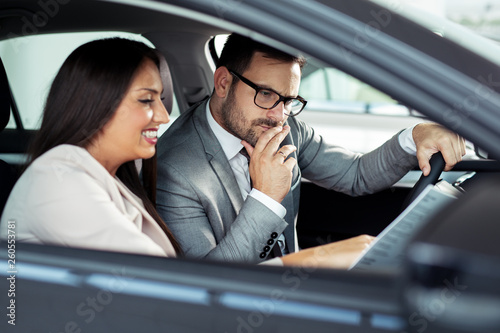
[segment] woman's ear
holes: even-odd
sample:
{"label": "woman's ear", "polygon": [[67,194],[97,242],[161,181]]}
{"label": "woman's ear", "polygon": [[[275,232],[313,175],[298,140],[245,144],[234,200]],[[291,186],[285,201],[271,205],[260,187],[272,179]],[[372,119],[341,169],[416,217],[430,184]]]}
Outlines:
{"label": "woman's ear", "polygon": [[222,67],[217,68],[214,74],[214,87],[215,93],[218,97],[223,98],[227,96],[231,86],[233,78],[231,73],[229,71],[225,66],[220,66]]}

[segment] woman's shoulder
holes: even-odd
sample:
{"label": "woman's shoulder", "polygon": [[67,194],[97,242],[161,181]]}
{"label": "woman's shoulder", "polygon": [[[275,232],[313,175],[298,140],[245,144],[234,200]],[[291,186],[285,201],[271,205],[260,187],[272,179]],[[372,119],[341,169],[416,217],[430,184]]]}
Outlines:
{"label": "woman's shoulder", "polygon": [[103,188],[108,188],[113,181],[113,177],[88,153],[86,149],[72,145],[61,145],[51,149],[33,161],[23,173],[14,187],[13,193],[21,193],[26,197],[32,197],[32,193],[36,198],[30,198],[37,202],[47,200],[54,196],[69,195],[84,189],[93,191]]}
{"label": "woman's shoulder", "polygon": [[55,147],[49,150],[33,161],[32,165],[40,165],[49,162],[57,161],[58,163],[69,164],[79,164],[89,159],[93,159],[86,149],[78,146],[67,144],[63,144]]}
{"label": "woman's shoulder", "polygon": [[21,176],[15,185],[11,193],[12,201],[22,201],[26,206],[33,207],[40,205],[44,205],[51,202],[61,202],[81,198],[82,200],[86,197],[93,194],[104,194],[112,188],[114,180],[96,160],[83,148],[71,145],[61,145],[51,149],[33,161]]}
{"label": "woman's shoulder", "polygon": [[54,148],[48,151],[33,161],[20,177],[13,188],[7,201],[2,219],[7,218],[12,218],[19,220],[35,219],[39,208],[51,202],[60,201],[65,198],[70,198],[77,189],[81,188],[81,185],[89,183],[88,178],[86,178],[84,169],[77,167],[78,164],[85,164],[85,155],[80,150],[84,148],[68,145],[62,145]]}
{"label": "woman's shoulder", "polygon": [[92,176],[94,178],[110,177],[110,176],[105,169],[98,161],[94,159],[90,153],[84,148],[73,145],[63,144],[53,148],[43,154],[30,164],[26,171],[28,173],[43,174],[50,179],[56,178],[60,180],[75,176],[79,174]]}

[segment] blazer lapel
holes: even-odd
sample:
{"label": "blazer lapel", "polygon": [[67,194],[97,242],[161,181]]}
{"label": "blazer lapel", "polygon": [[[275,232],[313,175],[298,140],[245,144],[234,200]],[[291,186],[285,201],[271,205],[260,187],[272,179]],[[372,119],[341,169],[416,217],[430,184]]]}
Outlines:
{"label": "blazer lapel", "polygon": [[[198,107],[193,117],[195,128],[203,144],[205,153],[209,162],[217,177],[223,185],[234,209],[237,215],[243,204],[243,199],[235,177],[228,160],[221,147],[220,144],[210,128],[205,113],[207,101]],[[226,229],[231,225],[225,225]]]}
{"label": "blazer lapel", "polygon": [[140,199],[133,194],[122,182],[115,178],[115,183],[121,195],[126,201],[140,212],[142,216],[142,225],[138,225],[139,228],[144,231],[150,231],[145,233],[147,233],[149,237],[165,250],[166,254],[170,257],[176,256],[175,251],[170,241],[158,224],[140,203]]}
{"label": "blazer lapel", "polygon": [[[134,195],[120,180],[111,176],[105,168],[90,155],[86,149],[74,146],[66,145],[67,147],[61,151],[67,159],[71,158],[91,176],[96,182],[100,183],[110,196],[114,204],[123,214],[127,215],[131,218],[130,222],[136,224],[139,229],[146,234],[165,251],[167,256],[172,257],[176,256],[175,250],[167,236],[156,222],[143,206],[139,198]],[[131,210],[131,205],[142,216],[138,216],[135,211]]]}
{"label": "blazer lapel", "polygon": [[[285,219],[289,224],[283,232],[285,237],[289,253],[298,251],[298,243],[296,229],[296,224],[297,222],[296,217],[299,204],[301,177],[301,173],[297,163],[292,170],[292,179],[291,188],[281,204],[285,207],[287,211]],[[289,145],[295,145],[295,144],[290,134],[283,141],[280,146]],[[294,157],[298,162],[297,152],[295,151],[288,157]]]}
{"label": "blazer lapel", "polygon": [[221,159],[220,156],[215,156],[209,160],[212,167],[218,178],[223,185],[229,198],[232,205],[236,213],[239,212],[244,202],[239,188],[235,179],[233,171],[230,167],[225,155],[221,154],[224,155]]}

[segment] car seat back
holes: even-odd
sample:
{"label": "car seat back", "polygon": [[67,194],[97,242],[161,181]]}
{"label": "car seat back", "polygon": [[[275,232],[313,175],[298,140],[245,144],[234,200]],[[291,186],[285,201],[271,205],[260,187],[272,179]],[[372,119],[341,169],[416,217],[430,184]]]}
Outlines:
{"label": "car seat back", "polygon": [[[0,59],[0,132],[4,130],[8,123],[10,118],[11,111],[12,97],[8,80],[2,59]],[[0,159],[0,217],[2,213],[5,204],[18,176],[15,168],[4,160]]]}
{"label": "car seat back", "polygon": [[169,114],[172,112],[174,94],[173,89],[173,84],[169,67],[167,62],[164,56],[160,51],[155,51],[160,61],[160,74],[163,85],[163,92],[162,97],[164,97],[163,102],[165,107]]}

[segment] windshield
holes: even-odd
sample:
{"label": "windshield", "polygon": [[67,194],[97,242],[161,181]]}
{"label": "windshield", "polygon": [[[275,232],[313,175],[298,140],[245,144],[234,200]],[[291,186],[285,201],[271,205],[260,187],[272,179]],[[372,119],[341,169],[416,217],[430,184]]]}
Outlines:
{"label": "windshield", "polygon": [[500,57],[498,56],[500,49],[498,42],[500,42],[500,0],[480,0],[482,1],[446,0],[416,1],[409,0],[370,0],[413,21],[437,34],[454,42],[482,56],[490,61],[500,65]]}

